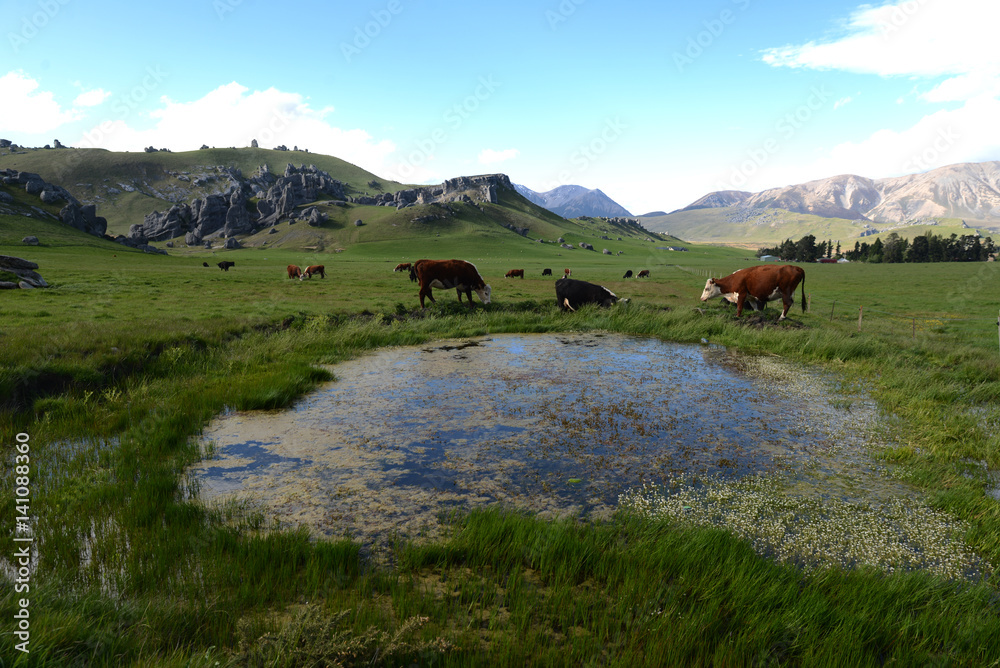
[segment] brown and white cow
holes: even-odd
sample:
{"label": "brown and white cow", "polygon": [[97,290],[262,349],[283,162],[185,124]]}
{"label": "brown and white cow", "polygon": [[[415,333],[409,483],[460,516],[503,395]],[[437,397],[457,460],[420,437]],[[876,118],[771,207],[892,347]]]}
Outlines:
{"label": "brown and white cow", "polygon": [[400,263],[396,265],[393,271],[396,272],[409,271],[411,268],[411,263]]}
{"label": "brown and white cow", "polygon": [[506,273],[505,278],[519,277],[523,279],[524,277],[524,269],[511,269]]}
{"label": "brown and white cow", "polygon": [[311,278],[313,274],[318,274],[325,279],[325,265],[314,265],[308,267],[304,270],[302,274],[302,278]]}
{"label": "brown and white cow", "polygon": [[569,268],[565,268],[564,271],[564,278],[569,278],[571,275],[571,271]]}
{"label": "brown and white cow", "polygon": [[783,303],[783,309],[779,321],[786,318],[788,310],[794,302],[794,292],[801,282],[802,287],[801,306],[804,313],[806,306],[804,283],[805,273],[802,268],[794,265],[760,265],[739,270],[726,277],[717,279],[709,278],[701,296],[703,302],[717,296],[723,296],[726,300],[737,304],[737,317],[741,316],[744,304],[749,303],[756,310],[763,310],[766,302],[781,299]]}
{"label": "brown and white cow", "polygon": [[647,279],[650,275],[650,271],[645,269],[644,270],[640,270],[638,274],[637,273],[637,278],[641,278],[646,277]]}
{"label": "brown and white cow", "polygon": [[419,294],[421,308],[425,307],[425,296],[435,303],[432,293],[432,288],[446,289],[455,288],[461,304],[463,290],[467,296],[470,309],[474,306],[471,297],[472,291],[476,292],[483,304],[490,304],[491,287],[485,283],[474,265],[464,260],[434,260],[422,259],[414,263],[413,269],[420,287]]}
{"label": "brown and white cow", "polygon": [[288,278],[290,279],[297,278],[301,280],[302,276],[302,270],[296,265],[288,265],[286,269]]}

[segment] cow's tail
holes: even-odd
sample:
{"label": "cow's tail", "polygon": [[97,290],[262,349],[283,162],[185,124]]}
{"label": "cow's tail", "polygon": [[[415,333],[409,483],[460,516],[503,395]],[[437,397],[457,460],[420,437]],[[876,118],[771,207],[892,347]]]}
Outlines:
{"label": "cow's tail", "polygon": [[803,274],[801,284],[801,308],[803,313],[807,312],[806,311],[807,305],[806,295],[804,286],[805,280],[805,275],[803,271]]}

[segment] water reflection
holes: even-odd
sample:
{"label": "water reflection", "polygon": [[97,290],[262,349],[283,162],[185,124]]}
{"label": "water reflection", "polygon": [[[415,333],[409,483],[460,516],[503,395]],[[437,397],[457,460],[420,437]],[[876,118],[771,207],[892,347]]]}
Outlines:
{"label": "water reflection", "polygon": [[350,535],[366,541],[395,531],[410,535],[436,526],[439,514],[451,508],[502,502],[550,516],[578,515],[607,516],[616,508],[619,493],[645,483],[667,483],[674,478],[737,478],[754,473],[783,471],[802,493],[848,499],[901,492],[896,483],[876,474],[864,456],[865,435],[876,412],[862,396],[829,398],[830,380],[772,357],[747,357],[717,347],[669,344],[653,339],[597,334],[496,335],[471,341],[382,350],[334,368],[336,379],[284,412],[233,413],[219,418],[204,432],[203,443],[212,443],[213,456],[191,470],[206,501],[228,496],[251,498],[289,525],[304,523],[321,535]]}

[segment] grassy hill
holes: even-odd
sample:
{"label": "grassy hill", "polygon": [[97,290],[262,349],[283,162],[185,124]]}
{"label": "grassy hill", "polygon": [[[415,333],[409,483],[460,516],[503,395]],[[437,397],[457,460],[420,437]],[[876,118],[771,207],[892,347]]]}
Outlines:
{"label": "grassy hill", "polygon": [[896,231],[902,237],[910,238],[924,234],[929,230],[946,237],[953,233],[960,236],[978,231],[985,236],[995,233],[988,229],[963,227],[960,219],[941,219],[932,224],[906,225],[889,229],[888,225],[878,224],[792,212],[782,209],[749,210],[739,207],[722,207],[678,211],[661,216],[639,218],[641,224],[648,229],[677,236],[691,242],[725,244],[748,248],[756,248],[776,245],[789,238],[794,240],[810,234],[821,240],[830,239],[844,246],[862,238],[862,234],[877,227],[883,237],[891,231]]}
{"label": "grassy hill", "polygon": [[[335,157],[305,152],[247,148],[223,148],[173,153],[169,152],[141,153],[107,151],[103,149],[33,149],[0,155],[0,169],[9,168],[36,173],[49,182],[61,185],[83,202],[97,204],[99,215],[108,219],[110,233],[125,234],[131,224],[141,223],[145,215],[155,210],[166,211],[173,203],[189,202],[194,198],[224,191],[229,182],[221,168],[237,168],[247,177],[265,163],[273,173],[282,174],[287,164],[313,165],[346,184],[348,194],[391,192],[407,187],[397,182],[384,180],[361,168]],[[371,181],[377,181],[381,187],[368,186]],[[202,182],[196,186],[195,178]]]}
{"label": "grassy hill", "polygon": [[[597,219],[567,220],[534,204],[513,191],[502,191],[496,204],[459,202],[417,205],[401,209],[323,201],[315,203],[329,218],[321,227],[312,227],[301,221],[283,223],[241,240],[245,247],[310,253],[341,252],[358,253],[359,247],[377,245],[383,250],[363,252],[389,253],[402,259],[414,259],[418,255],[434,255],[442,247],[482,255],[477,249],[481,245],[497,253],[506,244],[541,261],[552,261],[564,254],[602,253],[604,248],[630,257],[663,254],[656,246],[680,245],[680,240]],[[393,192],[408,186],[383,179],[337,158],[312,153],[249,149],[210,149],[180,153],[118,153],[88,149],[38,150],[0,156],[0,167],[39,173],[45,180],[62,185],[82,201],[97,203],[98,214],[108,218],[108,234],[124,234],[148,213],[215,192],[224,192],[230,185],[229,171],[237,169],[246,177],[265,163],[273,173],[283,173],[288,162],[311,164],[346,183],[348,194]],[[15,196],[25,214],[39,201],[14,187],[0,186]],[[202,248],[187,248],[182,238],[174,239],[172,253],[196,256],[205,252]],[[33,234],[31,220],[20,222],[18,229]],[[571,251],[554,243],[561,238],[575,248]],[[580,242],[592,244],[596,251],[581,250]],[[58,214],[60,206],[47,206],[49,213]],[[526,238],[510,228],[528,229]],[[167,241],[154,245],[165,249]]]}

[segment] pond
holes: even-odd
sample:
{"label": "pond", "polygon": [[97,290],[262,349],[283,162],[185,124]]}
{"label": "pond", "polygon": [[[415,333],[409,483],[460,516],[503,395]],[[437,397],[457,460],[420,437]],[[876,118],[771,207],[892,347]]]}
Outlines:
{"label": "pond", "polygon": [[[608,518],[621,504],[653,516],[653,495],[679,500],[679,514],[711,506],[721,486],[742,499],[751,496],[741,485],[780,480],[780,497],[857,509],[877,524],[901,497],[917,503],[914,491],[889,475],[867,455],[879,415],[872,401],[857,391],[845,391],[836,378],[769,356],[750,356],[709,345],[684,345],[612,333],[499,335],[383,350],[332,368],[336,378],[285,411],[223,414],[206,429],[201,440],[208,457],[188,472],[204,501],[248,500],[286,526],[307,525],[317,536],[349,536],[368,543],[393,536],[435,536],[442,517],[452,511],[498,503],[550,517]],[[707,522],[725,523],[720,513],[709,514]]]}

